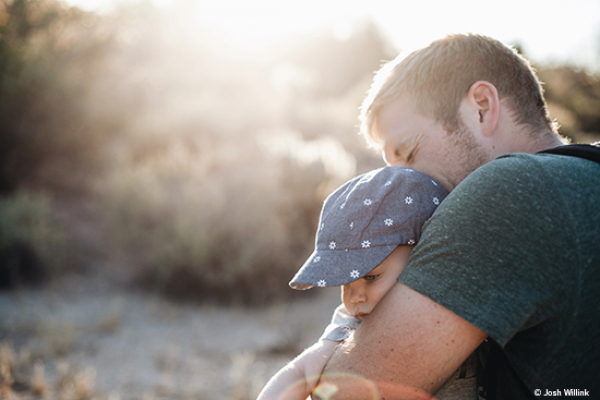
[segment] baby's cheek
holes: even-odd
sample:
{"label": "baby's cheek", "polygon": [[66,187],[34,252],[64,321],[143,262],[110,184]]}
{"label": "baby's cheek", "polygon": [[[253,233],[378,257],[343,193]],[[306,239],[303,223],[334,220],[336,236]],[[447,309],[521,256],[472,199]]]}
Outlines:
{"label": "baby's cheek", "polygon": [[389,281],[381,282],[381,283],[378,287],[374,289],[370,297],[372,306],[375,307],[383,298],[388,291],[394,286],[395,280],[393,281]]}

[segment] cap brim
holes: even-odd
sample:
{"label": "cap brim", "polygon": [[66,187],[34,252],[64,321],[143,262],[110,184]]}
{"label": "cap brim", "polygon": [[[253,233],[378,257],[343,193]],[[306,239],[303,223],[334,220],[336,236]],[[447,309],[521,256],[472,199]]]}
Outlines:
{"label": "cap brim", "polygon": [[363,277],[374,269],[380,264],[396,249],[398,245],[390,245],[376,246],[364,249],[346,250],[317,250],[310,256],[290,282],[289,285],[292,289],[299,290],[305,290],[314,287],[324,287],[341,286],[352,282]]}

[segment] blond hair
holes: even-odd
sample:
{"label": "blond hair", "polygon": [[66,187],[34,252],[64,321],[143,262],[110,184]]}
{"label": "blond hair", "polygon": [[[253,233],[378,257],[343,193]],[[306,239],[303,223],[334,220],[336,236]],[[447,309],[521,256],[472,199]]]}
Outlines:
{"label": "blond hair", "polygon": [[535,72],[529,62],[515,50],[494,39],[480,35],[466,34],[468,35],[451,35],[433,42],[427,47],[416,51],[403,58],[399,57],[383,66],[376,75],[372,86],[361,108],[361,132],[371,144],[377,144],[372,131],[372,126],[380,110],[404,94],[410,95],[420,113],[441,123],[446,131],[450,133],[458,131],[460,126],[458,111],[460,105],[472,84],[481,80],[489,82],[496,87],[499,97],[509,108],[516,123],[526,126],[531,134],[548,133],[556,133],[557,128],[550,118],[543,95],[543,90]]}

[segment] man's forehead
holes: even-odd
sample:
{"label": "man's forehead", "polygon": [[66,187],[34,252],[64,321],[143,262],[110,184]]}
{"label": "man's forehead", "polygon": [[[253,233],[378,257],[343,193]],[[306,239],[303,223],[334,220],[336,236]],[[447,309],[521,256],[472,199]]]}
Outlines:
{"label": "man's forehead", "polygon": [[421,119],[425,117],[415,106],[415,102],[412,96],[406,94],[397,97],[385,104],[380,105],[377,110],[373,110],[373,119],[381,128],[388,129],[391,124],[395,125],[403,121],[409,121],[412,119]]}
{"label": "man's forehead", "polygon": [[371,135],[373,140],[379,149],[383,150],[393,142],[394,149],[407,146],[414,141],[414,135],[409,134],[412,132],[410,128],[407,124],[402,124],[403,120],[387,119],[385,114],[383,120],[379,116],[375,118],[372,127],[372,133]]}

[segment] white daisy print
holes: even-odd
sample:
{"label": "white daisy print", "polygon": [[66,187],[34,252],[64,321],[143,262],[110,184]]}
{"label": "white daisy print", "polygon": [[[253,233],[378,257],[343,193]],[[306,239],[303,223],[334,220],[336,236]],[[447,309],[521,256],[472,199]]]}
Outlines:
{"label": "white daisy print", "polygon": [[436,197],[434,197],[433,200],[433,202],[435,205],[439,205],[439,199]]}
{"label": "white daisy print", "polygon": [[393,182],[388,180],[385,184],[384,186],[388,186],[392,184],[392,183]]}
{"label": "white daisy print", "polygon": [[345,203],[344,203],[340,205],[340,209],[344,209],[345,205]]}
{"label": "white daisy print", "polygon": [[367,240],[366,240],[361,243],[363,249],[364,248],[369,248],[371,246],[371,242]]}
{"label": "white daisy print", "polygon": [[369,206],[372,205],[373,201],[372,203],[372,200],[367,198],[368,199],[365,199],[363,203],[365,206]]}
{"label": "white daisy print", "polygon": [[314,256],[313,263],[317,263],[320,262],[321,258],[320,256],[316,256],[315,258]]}
{"label": "white daisy print", "polygon": [[415,244],[415,240],[414,239],[410,239],[407,243],[409,245],[413,245]]}
{"label": "white daisy print", "polygon": [[354,222],[351,222],[350,225],[350,229],[353,229],[354,225]]}
{"label": "white daisy print", "polygon": [[335,243],[337,242],[333,241],[329,243],[329,247],[332,251],[333,250],[335,249],[337,244]]}
{"label": "white daisy print", "polygon": [[388,227],[393,225],[393,220],[389,218],[388,218],[384,220],[385,225],[388,226]]}
{"label": "white daisy print", "polygon": [[410,205],[410,203],[411,205],[413,201],[412,197],[408,196],[405,199],[405,203]]}
{"label": "white daisy print", "polygon": [[356,279],[360,276],[360,274],[358,270],[352,270],[350,274],[351,278]]}
{"label": "white daisy print", "polygon": [[318,286],[320,287],[324,287],[326,285],[326,281],[324,280],[319,280],[317,283]]}

